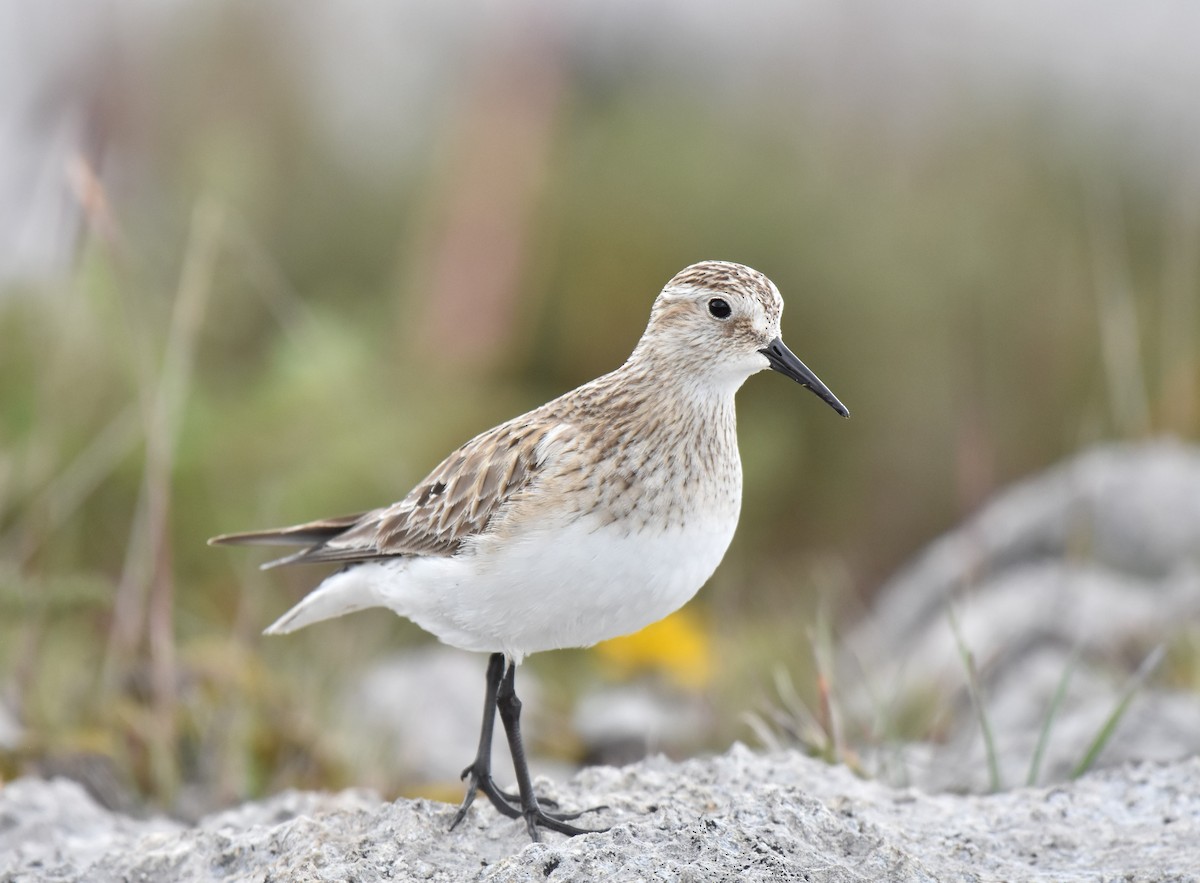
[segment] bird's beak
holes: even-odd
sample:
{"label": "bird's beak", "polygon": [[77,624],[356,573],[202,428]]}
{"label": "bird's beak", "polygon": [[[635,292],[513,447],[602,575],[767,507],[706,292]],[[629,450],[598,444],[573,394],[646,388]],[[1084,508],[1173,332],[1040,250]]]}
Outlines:
{"label": "bird's beak", "polygon": [[849,417],[849,411],[825,385],[784,343],[781,338],[776,338],[766,347],[758,351],[768,359],[770,368],[794,380],[812,391],[821,398],[843,417]]}

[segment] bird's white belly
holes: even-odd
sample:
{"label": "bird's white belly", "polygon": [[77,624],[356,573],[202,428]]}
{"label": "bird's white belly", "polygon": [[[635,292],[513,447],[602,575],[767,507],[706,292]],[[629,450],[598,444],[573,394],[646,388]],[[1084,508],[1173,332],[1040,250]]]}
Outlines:
{"label": "bird's white belly", "polygon": [[447,643],[468,650],[508,653],[516,658],[546,649],[589,646],[606,639],[634,632],[678,609],[691,598],[713,573],[730,543],[738,518],[734,515],[690,520],[686,526],[658,532],[630,532],[585,517],[547,533],[535,531],[453,558],[400,559],[364,565],[344,575],[369,580],[381,603],[409,618]]}

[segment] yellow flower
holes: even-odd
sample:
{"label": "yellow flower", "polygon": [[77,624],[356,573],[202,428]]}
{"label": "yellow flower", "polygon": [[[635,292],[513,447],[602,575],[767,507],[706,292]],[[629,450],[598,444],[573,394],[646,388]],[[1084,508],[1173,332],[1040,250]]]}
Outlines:
{"label": "yellow flower", "polygon": [[627,678],[645,672],[658,672],[663,674],[679,687],[690,690],[700,690],[710,682],[712,675],[711,639],[700,618],[688,607],[650,625],[639,632],[602,642],[596,648],[603,662],[619,678]]}

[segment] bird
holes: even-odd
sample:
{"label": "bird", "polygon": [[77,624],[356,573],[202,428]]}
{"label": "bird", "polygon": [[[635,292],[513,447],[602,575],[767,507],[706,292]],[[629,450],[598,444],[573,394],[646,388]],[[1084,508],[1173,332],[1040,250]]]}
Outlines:
{"label": "bird", "polygon": [[[209,544],[295,545],[299,550],[262,565],[333,564],[342,566],[264,631],[270,635],[286,634],[314,623],[367,608],[389,608],[455,648],[489,654],[483,719],[476,756],[462,774],[467,790],[449,828],[457,828],[481,790],[500,814],[523,822],[535,842],[541,828],[572,836],[598,831],[570,824],[586,812],[558,812],[534,792],[522,739],[515,670],[530,653],[586,646],[639,630],[684,606],[713,574],[733,538],[742,502],[742,471],[736,436],[735,393],[751,375],[770,368],[809,389],[845,418],[850,411],[781,340],[783,299],[769,277],[740,263],[710,260],[690,265],[671,278],[652,303],[648,326],[622,366],[472,438],[442,461],[399,502],[362,513],[273,529],[216,536]],[[499,712],[517,777],[517,795],[501,790],[492,779],[492,737]]]}

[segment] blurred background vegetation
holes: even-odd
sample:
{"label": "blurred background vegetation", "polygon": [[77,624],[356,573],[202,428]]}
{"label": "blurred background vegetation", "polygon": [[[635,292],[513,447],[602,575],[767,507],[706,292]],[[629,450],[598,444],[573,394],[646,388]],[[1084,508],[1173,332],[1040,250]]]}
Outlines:
{"label": "blurred background vegetation", "polygon": [[786,297],[785,339],[854,412],[848,423],[779,377],[753,377],[738,401],[746,490],[742,524],[726,561],[686,617],[652,640],[531,659],[560,732],[579,693],[614,678],[661,677],[699,695],[712,712],[695,748],[748,736],[742,721],[782,663],[802,691],[818,690],[810,625],[820,608],[835,623],[855,616],[899,563],[1002,486],[1093,441],[1166,432],[1197,437],[1200,373],[1200,126],[1194,9],[1183,3],[1111,4],[1077,17],[1077,3],[887,5],[884,1],[749,4],[736,15],[714,3],[421,3],[58,2],[9,11],[0,231],[0,774],[88,765],[129,800],[183,813],[288,786],[366,784],[401,793],[408,782],[374,780],[339,748],[338,692],[375,657],[429,639],[394,616],[356,616],[267,642],[257,634],[318,580],[312,569],[257,573],[258,553],[206,548],[209,535],[370,508],[397,499],[449,450],[475,433],[620,364],[638,338],[657,290],[682,266],[709,257],[745,262],[769,274]]}

